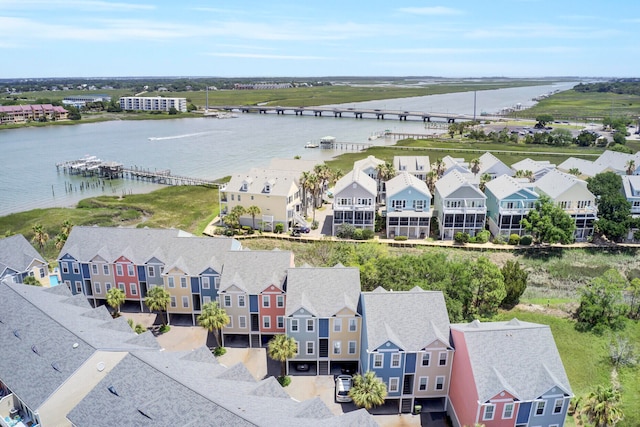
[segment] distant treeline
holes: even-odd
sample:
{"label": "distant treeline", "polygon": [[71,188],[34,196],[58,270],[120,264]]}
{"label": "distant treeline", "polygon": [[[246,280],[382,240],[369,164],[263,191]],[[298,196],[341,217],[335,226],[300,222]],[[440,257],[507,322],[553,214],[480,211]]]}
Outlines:
{"label": "distant treeline", "polygon": [[582,83],[572,88],[576,91],[585,93],[590,92],[610,93],[623,94],[636,95],[640,96],[640,79],[624,79],[608,82],[584,84]]}

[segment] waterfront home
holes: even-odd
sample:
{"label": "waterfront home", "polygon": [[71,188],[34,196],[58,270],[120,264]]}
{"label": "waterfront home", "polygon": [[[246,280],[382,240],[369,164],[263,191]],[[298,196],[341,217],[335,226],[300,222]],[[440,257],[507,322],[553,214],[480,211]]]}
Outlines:
{"label": "waterfront home", "polygon": [[[228,183],[221,188],[221,212],[223,220],[225,216],[232,212],[234,207],[241,206],[245,211],[240,217],[240,224],[269,231],[274,231],[276,224],[282,224],[285,232],[294,226],[301,213],[301,189],[299,184],[300,172],[295,170],[291,171],[253,168],[247,173],[234,174]],[[254,217],[246,211],[251,206],[256,206],[260,209],[260,213]]]}
{"label": "waterfront home", "polygon": [[170,303],[167,309],[168,316],[186,317],[194,324],[203,304],[216,299],[225,255],[230,251],[242,249],[237,240],[226,238],[200,238],[176,229],[146,229],[86,227],[76,226],[72,230],[58,257],[62,281],[74,294],[84,294],[94,306],[105,304],[108,290],[117,286],[125,293],[126,301],[133,304],[141,311],[147,310],[144,303],[148,290],[154,286],[163,286],[170,293]]}
{"label": "waterfront home", "polygon": [[636,175],[640,174],[640,151],[634,154],[630,154],[607,150],[606,149],[594,162],[595,164],[600,165],[620,175]]}
{"label": "waterfront home", "polygon": [[479,157],[478,171],[477,174],[478,176],[489,175],[493,179],[499,176],[505,175],[512,176],[514,175],[514,171],[491,153],[490,152],[486,152]]}
{"label": "waterfront home", "polygon": [[521,236],[525,233],[524,227],[521,225],[521,221],[534,206],[539,197],[537,193],[528,186],[528,180],[524,183],[507,175],[503,175],[486,183],[485,188],[488,224],[491,232],[494,236],[508,236],[512,234],[517,234]]}
{"label": "waterfront home", "polygon": [[457,232],[465,232],[472,236],[484,229],[486,214],[486,196],[473,181],[473,174],[463,174],[456,170],[452,170],[437,181],[435,185],[436,189],[434,200],[434,214],[438,219],[440,238],[444,240],[451,240]]}
{"label": "waterfront home", "polygon": [[267,342],[276,334],[283,334],[285,330],[284,322],[286,298],[287,270],[294,267],[294,256],[292,252],[276,250],[270,251],[246,251],[231,252],[226,255],[223,273],[220,281],[219,298],[220,306],[225,310],[231,322],[222,329],[223,341],[220,345],[231,343],[240,343],[244,347],[257,347],[266,346]]}
{"label": "waterfront home", "polygon": [[374,230],[376,205],[377,186],[376,181],[365,172],[359,169],[354,169],[338,180],[334,187],[333,212],[332,235],[336,235],[338,228],[343,224],[350,224],[357,228]]}
{"label": "waterfront home", "polygon": [[393,161],[394,170],[399,173],[404,172],[408,172],[420,180],[425,181],[430,168],[429,156],[394,156]]}
{"label": "waterfront home", "polygon": [[[459,172],[463,174],[467,174],[471,173],[469,168],[469,164],[466,162],[464,158],[455,158],[448,155],[439,160],[442,162],[443,174],[445,175],[454,170]],[[437,163],[433,166],[437,168]]]}
{"label": "waterfront home", "polygon": [[557,170],[567,173],[575,173],[575,176],[585,179],[607,171],[615,171],[602,163],[596,163],[592,161],[584,159],[572,157],[570,157],[557,166]]}
{"label": "waterfront home", "polygon": [[360,160],[355,161],[353,167],[354,170],[360,170],[371,178],[375,180],[376,186],[376,201],[380,202],[384,201],[384,183],[378,169],[381,166],[385,164],[385,161],[379,159],[372,155],[370,155],[365,158]]}
{"label": "waterfront home", "polygon": [[513,320],[506,322],[481,322],[475,319],[472,323],[451,325],[451,336],[455,350],[449,395],[450,403],[448,413],[455,427],[480,425],[488,427],[531,426],[563,427],[570,402],[573,395],[565,370],[549,326]]}
{"label": "waterfront home", "polygon": [[0,426],[82,427],[135,426],[233,425],[251,426],[296,425],[331,426],[352,425],[375,426],[373,418],[363,409],[336,417],[319,398],[300,402],[291,398],[273,377],[257,381],[243,364],[239,363],[228,368],[220,364],[205,346],[192,350],[173,352],[162,349],[150,331],[137,336],[123,317],[113,319],[104,306],[92,308],[83,296],[71,294],[66,287],[43,288],[5,282],[0,282],[0,345],[3,350],[0,359]]}
{"label": "waterfront home", "polygon": [[386,182],[386,228],[387,238],[393,238],[397,236],[406,236],[410,238],[423,238],[428,237],[431,217],[431,194],[425,182],[419,179],[407,171],[402,171],[397,176]]}
{"label": "waterfront home", "polygon": [[30,121],[45,121],[64,120],[68,119],[68,111],[60,106],[54,106],[50,104],[33,104],[29,105],[22,105],[0,106],[0,124],[13,123],[24,123]]}
{"label": "waterfront home", "polygon": [[538,161],[527,158],[522,160],[511,165],[512,170],[516,171],[516,175],[518,171],[527,172],[531,172],[531,177],[526,177],[532,181],[536,181],[550,171],[555,169],[557,165],[552,164],[548,161]]}
{"label": "waterfront home", "polygon": [[49,284],[48,274],[49,276],[48,264],[44,258],[38,252],[27,240],[21,233],[13,236],[7,237],[0,239],[0,280],[9,276],[15,282],[22,283],[25,277],[30,276],[34,277],[43,284]]}
{"label": "waterfront home", "polygon": [[339,374],[344,371],[354,372],[358,371],[358,360],[360,356],[360,343],[362,323],[358,307],[360,292],[360,276],[358,268],[345,267],[339,264],[331,268],[319,268],[305,267],[289,269],[287,277],[286,334],[297,342],[298,351],[294,358],[288,360],[287,372],[294,372],[303,366],[312,373],[320,375]]}
{"label": "waterfront home", "polygon": [[363,292],[361,298],[361,312],[363,317],[361,363],[361,372],[372,371],[387,385],[387,396],[385,406],[398,413],[413,411],[415,405],[420,405],[423,412],[440,412],[446,410],[451,379],[451,368],[454,361],[454,352],[449,340],[449,319],[443,294],[439,291],[425,291],[417,287],[409,291],[386,291],[380,287],[372,292]]}
{"label": "waterfront home", "polygon": [[574,219],[576,225],[575,236],[576,241],[584,241],[593,234],[594,222],[597,218],[596,197],[588,190],[586,181],[580,179],[573,175],[568,174],[555,170],[548,173],[535,183],[536,194],[549,196],[552,200]]}

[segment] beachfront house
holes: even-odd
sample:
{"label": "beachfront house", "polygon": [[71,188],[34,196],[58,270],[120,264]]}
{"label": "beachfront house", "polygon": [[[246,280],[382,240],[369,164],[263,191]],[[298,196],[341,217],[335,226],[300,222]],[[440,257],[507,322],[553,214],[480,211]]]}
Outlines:
{"label": "beachfront house", "polygon": [[354,162],[353,169],[356,170],[360,170],[374,180],[376,184],[376,202],[384,202],[384,182],[379,172],[379,167],[384,165],[386,162],[371,155],[370,155],[365,158]]}
{"label": "beachfront house", "polygon": [[376,205],[377,186],[376,181],[363,171],[359,169],[354,169],[338,180],[334,187],[333,212],[332,235],[336,235],[338,228],[344,224],[350,224],[357,228],[374,230]]}
{"label": "beachfront house", "polygon": [[538,161],[527,158],[522,160],[511,165],[512,170],[516,172],[522,171],[523,175],[527,175],[527,172],[531,172],[530,176],[524,176],[531,181],[535,181],[539,179],[543,176],[550,171],[555,169],[557,165],[552,164],[548,161]]}
{"label": "beachfront house", "polygon": [[230,323],[222,329],[223,345],[240,345],[244,347],[264,347],[273,336],[285,332],[284,320],[286,300],[287,270],[295,265],[293,252],[276,250],[273,251],[238,251],[227,254],[219,290],[219,303],[229,317]]}
{"label": "beachfront house", "polygon": [[421,181],[425,181],[430,170],[429,156],[394,156],[393,163],[394,168],[397,173],[407,172],[414,176]]}
{"label": "beachfront house", "polygon": [[360,292],[360,277],[358,268],[345,267],[339,264],[331,268],[319,268],[305,267],[289,269],[287,279],[286,334],[297,342],[298,353],[288,361],[288,371],[292,373],[306,371],[319,375],[339,374],[343,372],[357,372],[360,353],[360,342],[362,323],[358,307]]}
{"label": "beachfront house", "polygon": [[478,176],[489,175],[493,179],[499,176],[505,175],[512,176],[514,175],[514,171],[508,166],[496,157],[490,152],[486,152],[479,157],[478,171],[477,174]]}
{"label": "beachfront house", "polygon": [[521,225],[521,221],[534,206],[539,197],[537,193],[527,185],[529,181],[525,179],[526,183],[521,180],[515,179],[505,174],[486,183],[485,189],[488,225],[493,236],[503,236],[507,237],[512,234],[517,234],[521,236],[525,233],[524,227]]}
{"label": "beachfront house", "polygon": [[451,379],[451,369],[454,358],[454,352],[449,340],[449,319],[443,294],[439,291],[425,291],[416,287],[410,291],[389,291],[379,288],[371,292],[363,292],[361,298],[361,311],[363,318],[361,363],[361,372],[372,371],[386,384],[388,393],[384,406],[397,413],[413,411],[418,404],[423,412],[441,412],[446,410]]}
{"label": "beachfront house", "polygon": [[413,239],[429,237],[429,231],[431,215],[431,194],[425,182],[419,179],[407,171],[403,171],[386,183],[386,230],[387,238],[393,238],[397,236],[406,236]]}
{"label": "beachfront house", "polygon": [[450,404],[448,413],[455,427],[482,425],[488,427],[519,426],[532,426],[563,427],[573,393],[549,326],[520,321],[513,319],[507,322],[482,322],[475,320],[471,323],[451,325],[451,337],[455,349],[449,394]]}
{"label": "beachfront house", "polygon": [[451,170],[435,183],[436,190],[434,198],[434,214],[438,219],[440,238],[444,240],[451,240],[457,232],[464,232],[472,236],[484,229],[486,214],[486,197],[475,183],[474,174],[463,174],[456,170]]}
{"label": "beachfront house", "polygon": [[0,239],[0,280],[9,277],[15,282],[22,283],[26,276],[31,276],[37,279],[41,284],[49,284],[49,274],[48,263],[28,241],[21,233],[13,236],[7,237]]}

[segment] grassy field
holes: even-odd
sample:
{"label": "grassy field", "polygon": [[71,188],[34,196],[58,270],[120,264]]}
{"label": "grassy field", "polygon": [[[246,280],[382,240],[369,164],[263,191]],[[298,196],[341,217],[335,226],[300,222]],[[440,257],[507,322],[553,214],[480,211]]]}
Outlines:
{"label": "grassy field", "polygon": [[514,117],[525,117],[534,118],[536,115],[544,113],[553,115],[557,119],[571,120],[587,118],[596,120],[605,117],[616,117],[625,116],[636,117],[640,116],[640,96],[629,95],[610,93],[583,93],[572,90],[568,90],[553,95],[548,98],[542,100],[534,106],[528,109],[513,114]]}

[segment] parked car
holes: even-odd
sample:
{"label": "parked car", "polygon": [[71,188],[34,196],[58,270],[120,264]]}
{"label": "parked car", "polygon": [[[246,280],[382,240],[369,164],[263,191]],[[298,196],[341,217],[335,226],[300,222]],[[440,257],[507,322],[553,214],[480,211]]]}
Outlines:
{"label": "parked car", "polygon": [[353,383],[353,378],[349,375],[339,375],[336,379],[336,383],[335,398],[336,402],[341,402],[339,403],[347,402],[351,402],[352,398],[348,394],[351,388]]}
{"label": "parked car", "polygon": [[294,365],[296,370],[302,372],[304,372],[309,371],[310,367],[311,366],[307,363],[298,363]]}
{"label": "parked car", "polygon": [[305,226],[295,226],[293,229],[293,230],[298,232],[299,233],[308,233],[310,232],[310,228]]}

